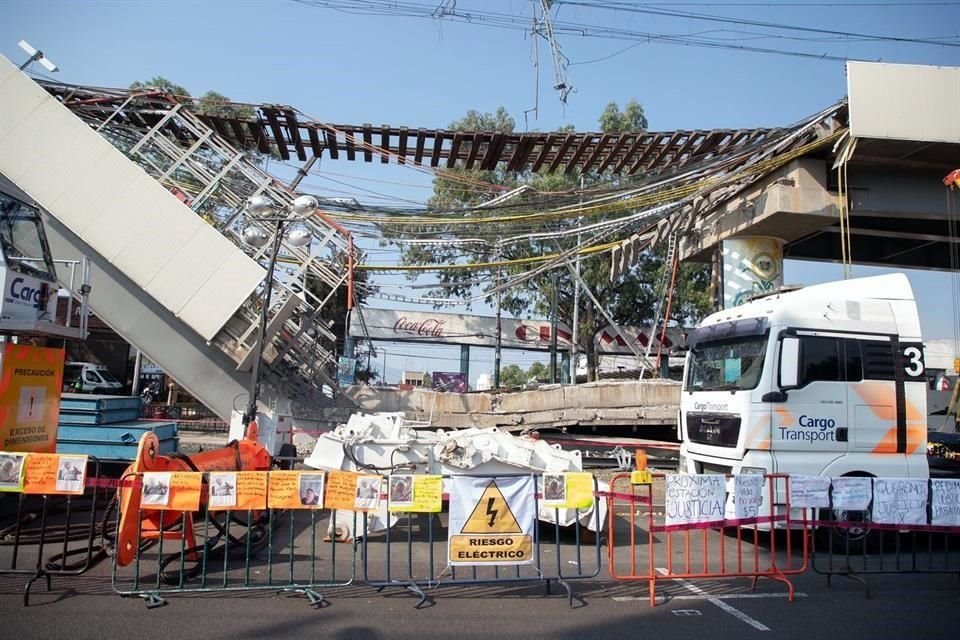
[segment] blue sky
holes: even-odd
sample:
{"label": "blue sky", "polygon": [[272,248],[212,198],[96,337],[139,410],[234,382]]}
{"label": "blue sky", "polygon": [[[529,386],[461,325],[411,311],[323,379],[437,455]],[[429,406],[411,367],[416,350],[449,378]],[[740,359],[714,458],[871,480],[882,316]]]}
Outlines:
{"label": "blue sky", "polygon": [[[564,107],[557,98],[547,43],[539,40],[539,100],[535,100],[536,82],[531,35],[523,32],[443,20],[361,15],[303,5],[289,0],[192,2],[5,0],[0,3],[0,53],[16,62],[26,58],[16,44],[22,38],[41,49],[62,68],[55,78],[66,82],[121,87],[162,74],[198,96],[211,88],[239,101],[291,104],[315,119],[333,123],[383,123],[416,127],[444,127],[471,108],[489,112],[504,105],[523,129],[523,111],[538,106],[537,119],[530,115],[528,129],[550,130],[565,124],[592,131],[606,102],[639,99],[654,130],[788,125],[837,101],[846,94],[843,62],[561,34],[557,37],[570,63],[567,80],[577,88]],[[757,37],[755,27],[606,10],[560,2],[556,20],[662,34],[722,37],[734,44],[794,50],[811,54],[895,62],[960,66],[960,48],[906,43],[837,41],[831,34],[787,33],[816,41]],[[818,2],[804,8],[770,1],[761,6],[677,5],[680,10],[822,29],[917,38],[950,38],[960,43],[960,3],[882,3]],[[430,194],[429,177],[408,168],[325,160],[307,182],[315,193],[381,204],[396,201],[374,196],[365,189],[390,197],[423,202]],[[953,319],[941,298],[949,292],[948,274],[909,272],[921,305],[921,316],[926,337],[953,336]],[[487,11],[531,19],[530,0],[457,0],[460,13]],[[839,265],[787,262],[786,281],[806,284],[843,277]],[[394,347],[397,363],[388,362],[390,378],[417,363],[402,345]],[[456,369],[457,351],[437,351],[444,361],[425,363],[425,370]],[[478,354],[472,378],[492,360]],[[441,0],[406,0],[423,5],[451,5]],[[536,356],[516,353],[517,362],[526,365]],[[854,275],[873,275],[878,269],[859,267]]]}

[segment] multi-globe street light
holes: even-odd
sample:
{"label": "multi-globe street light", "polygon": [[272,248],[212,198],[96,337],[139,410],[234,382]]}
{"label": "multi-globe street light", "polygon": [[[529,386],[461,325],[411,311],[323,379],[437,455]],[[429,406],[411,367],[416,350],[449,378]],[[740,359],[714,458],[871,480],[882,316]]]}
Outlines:
{"label": "multi-globe street light", "polygon": [[[303,247],[310,243],[312,236],[312,231],[301,223],[317,211],[319,204],[315,197],[308,195],[298,196],[287,209],[278,206],[268,197],[261,195],[251,197],[247,204],[247,211],[250,221],[241,232],[242,239],[246,244],[258,248],[263,248],[273,239],[270,251],[258,332],[251,372],[248,404],[243,416],[244,426],[256,420],[257,407],[262,375],[262,360],[276,264],[280,249],[283,244],[292,247]],[[272,235],[269,230],[268,222],[274,225]]]}

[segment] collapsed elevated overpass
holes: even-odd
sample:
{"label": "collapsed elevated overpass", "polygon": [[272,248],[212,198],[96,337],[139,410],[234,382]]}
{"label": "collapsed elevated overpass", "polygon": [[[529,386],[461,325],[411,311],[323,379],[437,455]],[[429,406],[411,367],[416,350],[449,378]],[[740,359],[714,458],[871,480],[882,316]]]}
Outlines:
{"label": "collapsed elevated overpass", "polygon": [[[264,254],[240,242],[241,215],[248,196],[266,194],[281,206],[289,206],[296,194],[228,145],[186,110],[162,96],[149,96],[152,111],[165,125],[194,134],[198,141],[186,148],[174,143],[161,126],[141,131],[127,127],[91,126],[5,59],[0,57],[0,190],[43,211],[53,256],[64,259],[91,257],[92,311],[225,420],[245,404],[265,290],[265,270],[259,263]],[[283,246],[297,267],[295,277],[314,280],[328,294],[322,299],[304,287],[297,294],[282,280],[275,280],[263,353],[266,366],[264,405],[300,398],[316,398],[337,387],[328,374],[333,369],[330,326],[323,316],[323,307],[347,276],[345,267],[334,259],[347,248],[347,239],[322,217],[306,221],[316,240],[311,251]],[[118,114],[125,105],[77,95],[73,100],[92,100]],[[247,223],[272,228],[249,218]]]}

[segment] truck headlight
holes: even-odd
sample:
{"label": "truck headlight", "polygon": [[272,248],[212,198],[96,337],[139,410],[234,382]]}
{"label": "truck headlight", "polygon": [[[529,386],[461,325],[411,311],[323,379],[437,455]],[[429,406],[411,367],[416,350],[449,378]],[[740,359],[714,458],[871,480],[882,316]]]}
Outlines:
{"label": "truck headlight", "polygon": [[764,468],[760,467],[748,467],[744,466],[746,467],[741,467],[740,472],[742,474],[753,474],[766,475],[768,471]]}

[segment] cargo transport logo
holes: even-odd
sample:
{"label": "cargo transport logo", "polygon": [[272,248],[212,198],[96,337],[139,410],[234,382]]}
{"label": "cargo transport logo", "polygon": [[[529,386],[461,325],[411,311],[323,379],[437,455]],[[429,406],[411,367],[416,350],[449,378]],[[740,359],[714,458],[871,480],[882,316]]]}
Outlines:
{"label": "cargo transport logo", "polygon": [[798,420],[797,426],[779,426],[781,439],[787,441],[804,441],[809,442],[836,441],[836,421],[832,418],[827,418],[805,415],[801,415]]}

